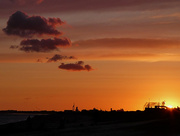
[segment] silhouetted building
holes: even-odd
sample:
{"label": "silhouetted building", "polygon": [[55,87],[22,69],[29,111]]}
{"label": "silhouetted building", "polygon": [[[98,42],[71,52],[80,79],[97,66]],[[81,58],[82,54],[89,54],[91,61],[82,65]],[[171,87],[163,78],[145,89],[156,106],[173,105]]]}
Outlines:
{"label": "silhouetted building", "polygon": [[157,102],[146,102],[144,106],[146,112],[147,111],[153,111],[162,109],[166,109],[167,107],[165,105],[165,101],[161,102],[163,103]]}

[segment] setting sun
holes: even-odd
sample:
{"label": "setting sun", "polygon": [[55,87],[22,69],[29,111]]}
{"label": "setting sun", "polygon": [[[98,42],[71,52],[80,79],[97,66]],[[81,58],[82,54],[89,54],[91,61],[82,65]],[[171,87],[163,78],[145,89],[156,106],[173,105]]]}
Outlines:
{"label": "setting sun", "polygon": [[173,106],[171,105],[166,106],[169,108],[173,108]]}
{"label": "setting sun", "polygon": [[166,101],[165,106],[168,108],[174,108],[178,106],[178,102],[176,100],[172,100],[168,99],[170,100]]}

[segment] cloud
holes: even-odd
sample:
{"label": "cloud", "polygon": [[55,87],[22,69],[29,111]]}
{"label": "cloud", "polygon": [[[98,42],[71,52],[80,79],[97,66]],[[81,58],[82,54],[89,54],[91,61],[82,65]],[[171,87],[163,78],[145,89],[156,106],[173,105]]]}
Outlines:
{"label": "cloud", "polygon": [[[136,10],[140,11],[143,10],[154,10],[159,9],[157,10],[164,9],[173,8],[177,7],[178,8],[179,3],[180,5],[180,1],[178,0],[170,0],[172,1],[166,0],[110,0],[76,0],[76,2],[73,1],[75,0],[60,0],[62,1],[56,0],[47,1],[49,0],[43,2],[43,5],[50,5],[48,6],[43,6],[40,8],[45,8],[49,11],[51,8],[51,11],[69,12],[88,11],[116,11],[131,10],[129,11]],[[52,5],[52,4],[52,3],[56,3],[56,5]],[[52,6],[55,7],[52,9]]]}
{"label": "cloud", "polygon": [[168,54],[164,54],[160,53],[162,54],[152,53],[142,53],[136,52],[134,53],[109,53],[103,54],[100,56],[98,56],[98,58],[105,59],[112,59],[117,60],[115,59],[120,60],[150,60],[161,59],[166,56],[166,57],[170,57],[169,56]]}
{"label": "cloud", "polygon": [[42,59],[37,59],[37,62],[42,63],[43,63]]}
{"label": "cloud", "polygon": [[12,45],[11,44],[10,49],[18,49],[20,47],[16,45]]}
{"label": "cloud", "polygon": [[89,65],[84,65],[84,62],[83,61],[79,61],[75,63],[71,63],[67,64],[61,63],[61,66],[60,64],[59,69],[61,69],[71,71],[91,71],[94,69]]}
{"label": "cloud", "polygon": [[56,38],[52,39],[44,39],[40,40],[36,39],[28,39],[21,41],[19,48],[21,51],[30,52],[49,52],[54,50],[58,50],[58,47],[66,47],[71,45],[71,41],[69,39],[65,38]]}
{"label": "cloud", "polygon": [[64,59],[77,59],[73,56],[65,56],[57,54],[55,54],[52,58],[48,58],[48,61],[46,62],[55,62],[60,61]]}
{"label": "cloud", "polygon": [[159,39],[153,38],[155,39],[137,38],[105,38],[101,39],[92,39],[86,40],[76,41],[72,43],[72,47],[69,49],[73,55],[77,56],[79,58],[84,58],[92,60],[92,59],[105,60],[129,60],[146,61],[173,60],[177,60],[177,54],[179,54],[180,44],[180,40],[177,38],[169,38]]}
{"label": "cloud", "polygon": [[[99,12],[99,11],[103,12],[107,12],[128,11],[145,11],[160,10],[179,9],[180,1],[178,0],[76,0],[76,2],[73,1],[75,0],[44,0],[42,3],[40,0],[10,0],[14,2],[15,3],[9,2],[11,1],[9,0],[0,0],[1,17],[2,16],[7,15],[13,11],[20,9],[26,11],[30,13],[45,13],[43,12],[50,13],[59,13],[57,12],[64,13],[87,12],[91,11],[100,13]],[[7,8],[11,10],[7,11]],[[37,4],[40,3],[42,4]]]}
{"label": "cloud", "polygon": [[31,37],[35,35],[41,35],[45,34],[49,35],[53,35],[57,36],[63,34],[55,28],[57,27],[55,26],[64,24],[64,22],[59,19],[61,18],[49,18],[47,19],[43,17],[39,16],[29,16],[26,14],[20,11],[18,11],[16,12],[10,16],[9,20],[8,20],[6,28],[3,29],[4,32],[8,35],[16,35],[22,37]]}
{"label": "cloud", "polygon": [[149,49],[158,48],[164,49],[165,48],[175,48],[180,47],[180,42],[179,40],[171,39],[145,39],[127,38],[105,38],[101,39],[93,39],[77,41],[73,42],[73,48],[76,49],[87,49],[91,48],[96,49],[101,48],[99,49],[106,48],[110,49],[127,48],[145,48]]}

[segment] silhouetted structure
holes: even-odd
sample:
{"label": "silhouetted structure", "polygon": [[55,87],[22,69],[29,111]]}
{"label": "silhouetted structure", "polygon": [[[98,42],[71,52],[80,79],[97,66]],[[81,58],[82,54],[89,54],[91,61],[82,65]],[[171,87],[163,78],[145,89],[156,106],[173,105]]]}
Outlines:
{"label": "silhouetted structure", "polygon": [[77,106],[75,111],[78,112],[79,112],[79,110]]}
{"label": "silhouetted structure", "polygon": [[157,102],[146,102],[144,106],[146,112],[147,111],[154,110],[165,109],[168,107],[166,106],[165,105],[165,101],[161,102],[163,103]]}

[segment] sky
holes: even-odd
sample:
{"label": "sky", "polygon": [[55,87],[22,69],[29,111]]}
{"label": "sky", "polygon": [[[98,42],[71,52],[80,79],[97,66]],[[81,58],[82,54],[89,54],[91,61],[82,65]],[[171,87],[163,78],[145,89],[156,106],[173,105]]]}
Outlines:
{"label": "sky", "polygon": [[0,110],[55,110],[59,111],[66,110],[71,110],[74,103],[80,109],[91,109],[95,108],[105,110],[110,110],[111,108],[115,110],[121,109],[128,110],[142,110],[145,103],[149,101],[161,102],[165,100],[167,105],[180,106],[180,41],[180,0],[77,0],[0,0]]}

